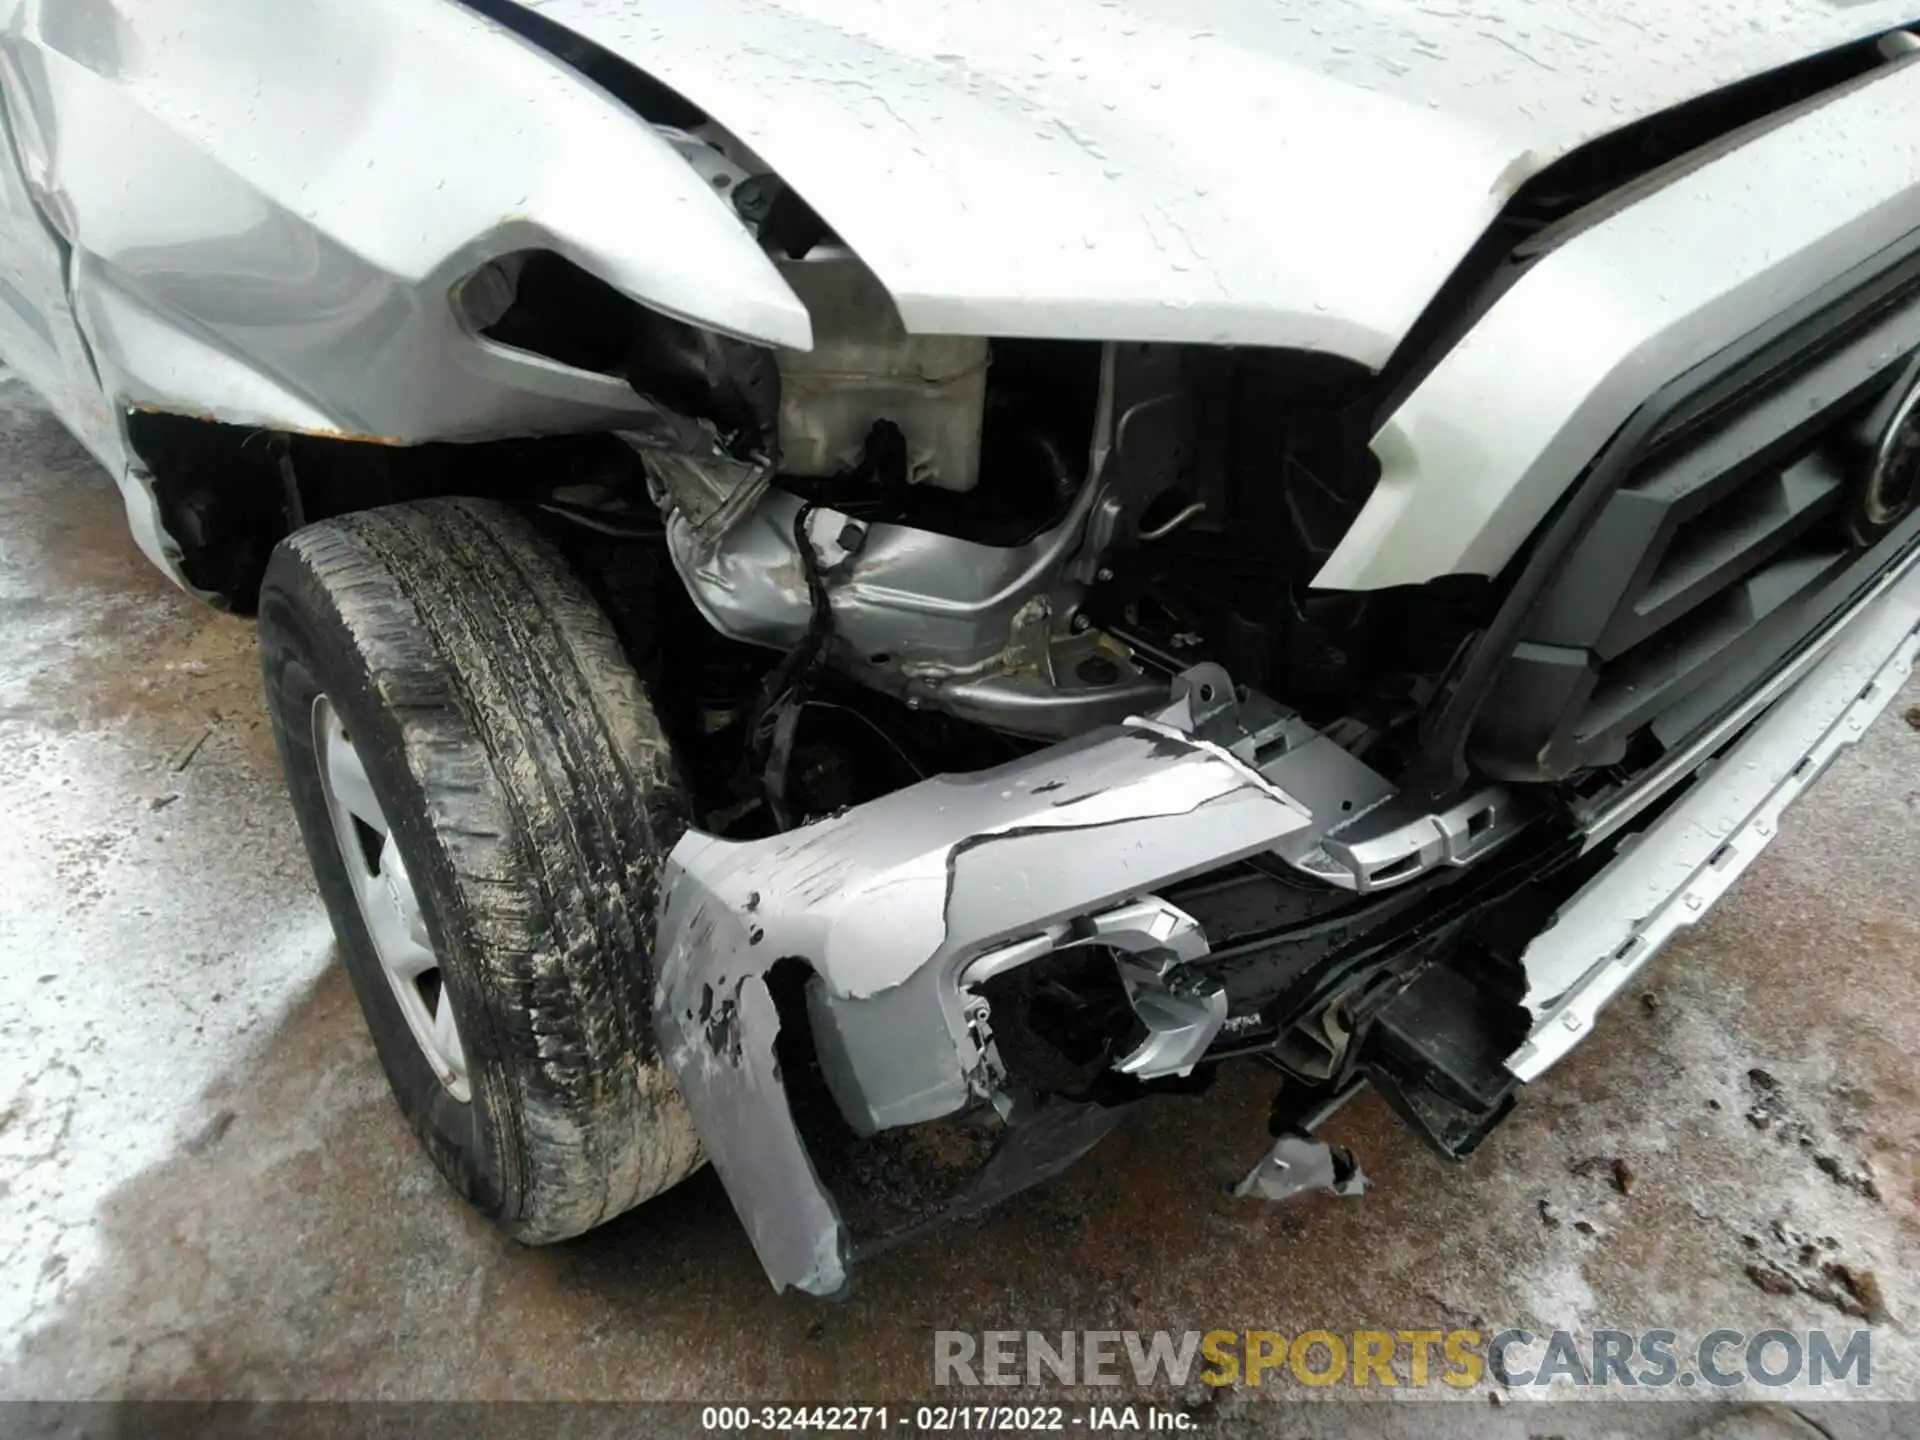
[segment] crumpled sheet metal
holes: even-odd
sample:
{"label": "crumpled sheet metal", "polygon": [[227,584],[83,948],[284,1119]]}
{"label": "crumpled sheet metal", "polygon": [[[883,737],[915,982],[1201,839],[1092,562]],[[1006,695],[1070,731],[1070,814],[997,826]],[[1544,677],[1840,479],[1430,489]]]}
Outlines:
{"label": "crumpled sheet metal", "polygon": [[1225,753],[1170,736],[1109,729],[986,772],[934,778],[791,832],[744,844],[690,833],[669,856],[657,943],[656,1021],[661,1044],[715,1164],[775,1285],[831,1295],[844,1287],[847,1236],[797,1133],[772,1049],[779,1022],[763,977],[781,958],[803,959],[833,996],[853,1003],[908,986],[914,1003],[885,1006],[890,1053],[916,1058],[929,1117],[961,1108],[980,1092],[983,1053],[969,1025],[957,980],[962,966],[991,948],[1266,849],[1311,821],[1307,809]]}
{"label": "crumpled sheet metal", "polygon": [[696,922],[705,943],[743,942],[734,975],[765,967],[760,946],[782,955],[803,955],[836,993],[859,997],[886,990],[937,958],[967,958],[997,944],[1252,854],[1310,823],[1310,813],[1244,765],[1176,737],[1106,731],[982,773],[936,777],[790,832],[759,841],[731,842],[695,833],[673,852],[676,871],[693,872],[738,923],[731,927],[708,906]]}
{"label": "crumpled sheet metal", "polygon": [[0,150],[0,215],[10,283],[27,310],[0,325],[8,355],[116,475],[140,546],[181,585],[178,544],[161,529],[148,475],[123,433],[127,411],[155,410],[274,430],[404,444],[622,428],[649,408],[623,377],[584,370],[486,340],[455,301],[465,281],[491,262],[526,251],[554,251],[639,303],[727,334],[802,350],[812,345],[811,315],[731,207],[653,126],[580,74],[490,21],[442,0],[171,0],[166,6],[19,0],[1,7],[0,50],[9,128]]}
{"label": "crumpled sheet metal", "polygon": [[1285,1134],[1278,1139],[1265,1157],[1235,1187],[1233,1193],[1241,1198],[1249,1195],[1280,1202],[1315,1190],[1350,1198],[1364,1194],[1367,1178],[1350,1152],[1303,1134]]}

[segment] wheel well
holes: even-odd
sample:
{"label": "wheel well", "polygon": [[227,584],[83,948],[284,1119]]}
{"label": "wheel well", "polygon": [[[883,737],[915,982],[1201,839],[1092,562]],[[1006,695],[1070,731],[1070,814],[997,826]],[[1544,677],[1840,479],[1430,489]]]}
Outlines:
{"label": "wheel well", "polygon": [[252,614],[268,558],[278,541],[308,522],[391,503],[444,495],[479,495],[530,509],[553,501],[560,492],[579,486],[645,486],[639,463],[630,449],[608,434],[516,438],[466,444],[432,443],[414,446],[292,434],[168,413],[140,411],[127,416],[127,436],[140,465],[147,471],[164,528],[181,551],[181,569],[189,583],[236,613]]}

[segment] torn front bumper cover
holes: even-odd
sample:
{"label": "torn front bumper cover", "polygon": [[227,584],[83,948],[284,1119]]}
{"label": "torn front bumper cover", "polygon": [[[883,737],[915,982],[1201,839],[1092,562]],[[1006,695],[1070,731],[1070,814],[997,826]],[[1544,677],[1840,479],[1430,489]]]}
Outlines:
{"label": "torn front bumper cover", "polygon": [[691,833],[670,856],[659,933],[655,1019],[663,1048],[713,1161],[774,1285],[830,1296],[846,1286],[850,1236],[793,1120],[774,1046],[782,1023],[766,975],[781,960],[808,967],[807,1013],[824,1076],[847,1122],[862,1135],[1005,1100],[987,1005],[975,988],[993,975],[1074,944],[1109,946],[1147,1036],[1117,1067],[1143,1078],[1189,1071],[1216,1036],[1227,1011],[1223,994],[1189,968],[1208,948],[1194,921],[1151,892],[1277,845],[1312,828],[1312,811],[1255,768],[1252,744],[1236,750],[1200,735],[1203,714],[1234,702],[1227,676],[1206,666],[1177,683],[1174,704],[1156,716],[1066,742],[989,772],[932,779],[788,833],[743,844]]}
{"label": "torn front bumper cover", "polygon": [[[663,1052],[772,1283],[830,1296],[846,1287],[853,1241],[794,1121],[776,1047],[784,1017],[808,1026],[826,1086],[846,1123],[862,1136],[1011,1101],[982,985],[994,976],[1077,944],[1108,948],[1146,1038],[1114,1067],[1144,1079],[1187,1073],[1220,1035],[1227,1010],[1200,925],[1155,892],[1263,851],[1306,874],[1363,893],[1439,867],[1472,864],[1511,835],[1520,807],[1494,788],[1440,815],[1406,815],[1381,779],[1289,713],[1237,702],[1225,673],[1202,666],[1179,679],[1167,710],[1058,745],[989,772],[930,780],[789,833],[742,844],[690,833],[669,857],[657,947],[656,1024]],[[1741,707],[1585,822],[1590,847],[1618,845],[1618,854],[1573,897],[1521,955],[1533,1032],[1505,1064],[1517,1081],[1533,1081],[1591,1030],[1597,1013],[1674,933],[1700,916],[1774,834],[1779,814],[1890,700],[1920,653],[1920,566],[1910,557]],[[1250,1193],[1290,1193],[1325,1180],[1302,1150],[1249,1176]],[[784,961],[807,970],[803,1016],[777,1007],[768,974]],[[1098,1137],[1071,1115],[1073,1135],[1027,1165],[1027,1179],[1051,1172]],[[1692,785],[1640,833],[1620,838],[1666,790]]]}

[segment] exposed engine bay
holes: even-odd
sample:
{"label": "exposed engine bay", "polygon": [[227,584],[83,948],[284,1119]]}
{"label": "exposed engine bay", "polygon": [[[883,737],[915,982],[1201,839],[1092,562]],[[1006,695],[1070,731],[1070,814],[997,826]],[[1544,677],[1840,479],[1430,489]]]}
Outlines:
{"label": "exposed engine bay", "polygon": [[[1201,663],[1223,664],[1245,691],[1281,695],[1348,757],[1327,829],[1364,830],[1367,849],[1301,861],[1351,889],[1407,879],[1465,840],[1391,808],[1396,749],[1485,612],[1492,588],[1483,581],[1350,596],[1309,594],[1308,583],[1368,496],[1378,466],[1367,446],[1371,376],[1349,361],[1294,352],[909,335],[882,284],[775,175],[717,125],[662,131],[755,235],[813,316],[815,346],[807,352],[753,346],[622,305],[603,334],[561,333],[553,315],[579,316],[593,282],[550,255],[489,268],[463,300],[490,337],[626,376],[654,413],[620,435],[642,460],[673,564],[697,612],[720,637],[778,655],[751,696],[709,697],[698,726],[715,743],[736,726],[751,784],[733,800],[764,800],[774,829],[864,797],[843,775],[820,786],[803,759],[823,676],[899,702],[908,716],[945,717],[1005,738],[979,755],[1000,759],[1030,741],[1058,741],[1165,706],[1173,677]],[[1503,797],[1472,796],[1478,842]]]}
{"label": "exposed engine bay", "polygon": [[[1276,571],[1303,583],[1368,492],[1372,463],[1359,428],[1341,435],[1338,411],[1366,378],[1356,367],[1284,356],[1245,363],[1175,347],[1006,342],[907,335],[885,290],[858,258],[815,225],[783,220],[781,201],[800,203],[769,177],[728,173],[723,153],[685,137],[695,166],[725,185],[815,319],[813,352],[733,350],[728,371],[759,376],[753,412],[696,411],[704,443],[688,448],[684,433],[634,434],[667,517],[673,559],[701,611],[723,635],[788,650],[819,624],[810,576],[833,590],[831,636],[816,640],[832,667],[883,693],[1017,735],[1060,739],[1164,698],[1168,675],[1202,657],[1204,621],[1237,652],[1216,658],[1264,662],[1308,622],[1272,580]],[[1239,562],[1262,577],[1224,613],[1180,583],[1182,570]],[[1312,407],[1313,435],[1294,435],[1275,408]],[[1233,410],[1259,415],[1235,429]]]}

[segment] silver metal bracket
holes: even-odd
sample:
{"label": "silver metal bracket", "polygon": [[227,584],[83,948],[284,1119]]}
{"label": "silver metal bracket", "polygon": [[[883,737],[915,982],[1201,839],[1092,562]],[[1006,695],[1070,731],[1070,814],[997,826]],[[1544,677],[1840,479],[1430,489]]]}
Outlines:
{"label": "silver metal bracket", "polygon": [[[1078,922],[1005,947],[971,961],[961,981],[969,1019],[973,1021],[977,986],[1013,967],[1029,964],[1044,955],[1084,945],[1103,945],[1115,951],[1119,976],[1136,1013],[1149,1035],[1113,1068],[1142,1079],[1187,1075],[1204,1056],[1225,1023],[1228,1001],[1219,983],[1192,968],[1210,952],[1203,928],[1192,916],[1158,897],[1145,896]],[[984,1025],[988,1014],[982,1009],[979,1023]]]}
{"label": "silver metal bracket", "polygon": [[1277,1202],[1311,1191],[1323,1191],[1344,1197],[1357,1197],[1365,1193],[1367,1178],[1350,1153],[1304,1134],[1290,1133],[1279,1136],[1266,1156],[1233,1189],[1236,1196],[1254,1195]]}

